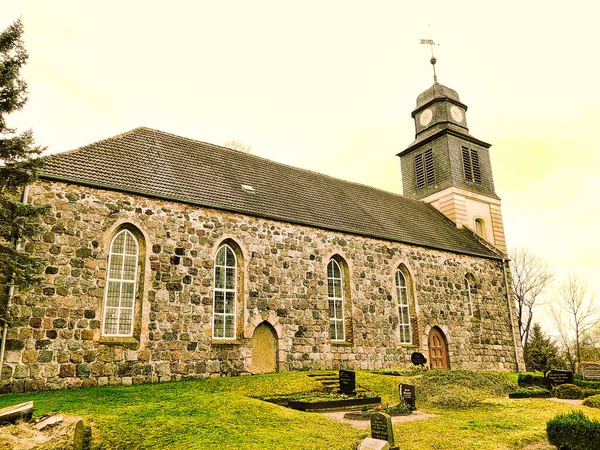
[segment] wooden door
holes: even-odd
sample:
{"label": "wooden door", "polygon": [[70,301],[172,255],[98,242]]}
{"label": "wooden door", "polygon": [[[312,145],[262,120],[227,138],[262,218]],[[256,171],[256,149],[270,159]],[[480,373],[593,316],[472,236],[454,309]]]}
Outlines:
{"label": "wooden door", "polygon": [[428,339],[430,362],[431,369],[449,369],[448,352],[446,340],[442,331],[438,328],[434,328],[430,331]]}
{"label": "wooden door", "polygon": [[277,354],[278,352],[278,343],[276,333],[272,326],[266,322],[262,322],[255,330],[253,336],[252,363],[251,373],[265,373],[276,372],[278,368]]}

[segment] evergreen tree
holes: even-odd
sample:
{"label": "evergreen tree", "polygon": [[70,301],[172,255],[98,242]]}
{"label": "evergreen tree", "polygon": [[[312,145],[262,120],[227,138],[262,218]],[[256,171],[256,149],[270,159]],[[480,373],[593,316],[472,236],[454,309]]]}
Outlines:
{"label": "evergreen tree", "polygon": [[559,355],[559,351],[556,345],[551,339],[546,337],[543,332],[541,326],[537,323],[533,323],[532,331],[525,356],[526,367],[528,371],[538,371],[545,372],[554,368],[561,368],[566,365]]}
{"label": "evergreen tree", "polygon": [[19,134],[16,129],[7,126],[6,116],[23,108],[27,100],[27,85],[19,73],[29,57],[22,41],[23,25],[20,18],[0,33],[0,320],[6,321],[6,308],[9,297],[10,285],[20,289],[30,286],[40,278],[39,269],[43,262],[37,258],[33,258],[20,250],[19,240],[33,237],[39,232],[38,217],[47,210],[47,206],[34,206],[22,202],[24,187],[36,179],[38,169],[42,163],[38,157],[43,149],[35,145],[31,129]]}

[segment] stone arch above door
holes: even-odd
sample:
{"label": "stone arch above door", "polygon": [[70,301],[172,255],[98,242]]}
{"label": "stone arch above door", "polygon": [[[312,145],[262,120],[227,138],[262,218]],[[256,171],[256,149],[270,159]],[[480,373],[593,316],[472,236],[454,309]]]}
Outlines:
{"label": "stone arch above door", "polygon": [[251,372],[256,374],[261,373],[269,373],[278,371],[278,342],[276,330],[268,321],[262,321],[254,330],[252,341],[252,353]]}
{"label": "stone arch above door", "polygon": [[432,369],[438,369],[442,370],[450,368],[449,360],[447,339],[443,331],[438,327],[432,327],[428,334],[428,343],[430,367]]}

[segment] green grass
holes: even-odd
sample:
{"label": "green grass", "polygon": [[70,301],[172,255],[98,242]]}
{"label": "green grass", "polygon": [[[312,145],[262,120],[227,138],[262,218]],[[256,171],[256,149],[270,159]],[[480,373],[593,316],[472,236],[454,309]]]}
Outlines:
{"label": "green grass", "polygon": [[[320,414],[295,411],[256,399],[260,396],[286,395],[313,390],[321,385],[301,372],[188,381],[145,385],[106,387],[32,394],[0,396],[0,407],[30,400],[35,401],[36,417],[51,411],[82,416],[93,425],[93,444],[95,449],[281,449],[353,449],[369,433],[346,424],[334,421]],[[360,371],[357,375],[357,384],[381,396],[384,403],[398,404],[398,383],[409,383],[417,385],[417,407],[422,411],[439,415],[430,419],[394,424],[396,442],[402,449],[520,449],[529,444],[545,441],[545,422],[558,414],[580,409],[590,418],[600,419],[600,410],[541,399],[508,400],[506,393],[516,388],[516,377],[499,374],[457,371],[389,376]],[[474,401],[456,400],[455,395],[466,396]]]}

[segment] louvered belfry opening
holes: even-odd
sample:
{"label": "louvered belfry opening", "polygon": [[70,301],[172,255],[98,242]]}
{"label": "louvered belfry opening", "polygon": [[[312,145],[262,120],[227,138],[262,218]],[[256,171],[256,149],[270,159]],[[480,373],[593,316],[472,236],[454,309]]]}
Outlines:
{"label": "louvered belfry opening", "polygon": [[421,189],[427,186],[434,185],[435,183],[434,162],[432,149],[428,149],[423,153],[415,156],[415,167],[416,181],[417,189]]}
{"label": "louvered belfry opening", "polygon": [[477,183],[481,183],[481,176],[478,153],[476,149],[469,149],[465,147],[462,147],[462,151],[464,171],[466,180]]}

